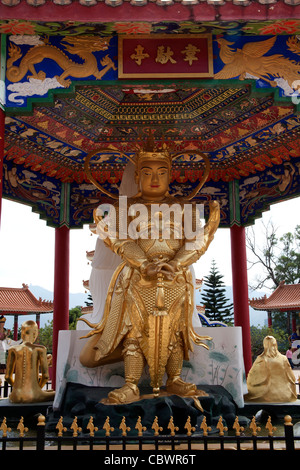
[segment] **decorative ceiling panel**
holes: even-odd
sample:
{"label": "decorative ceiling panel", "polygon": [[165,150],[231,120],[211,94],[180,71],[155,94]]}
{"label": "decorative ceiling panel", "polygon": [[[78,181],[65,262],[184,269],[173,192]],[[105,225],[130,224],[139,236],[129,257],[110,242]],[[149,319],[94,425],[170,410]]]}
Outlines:
{"label": "decorative ceiling panel", "polygon": [[[300,48],[297,36],[274,36],[265,38],[224,36],[213,38],[214,78],[202,80],[170,79],[129,81],[118,79],[118,52],[116,36],[101,37],[69,36],[64,37],[18,36],[10,37],[7,43],[7,99],[6,114],[4,196],[30,205],[53,226],[65,224],[71,227],[78,227],[92,220],[92,212],[96,205],[108,199],[87,180],[84,170],[84,159],[89,152],[99,149],[98,157],[91,162],[92,175],[108,190],[117,193],[127,161],[119,152],[133,157],[136,143],[145,140],[150,131],[157,143],[165,142],[172,152],[183,152],[173,165],[171,191],[176,194],[187,194],[195,187],[203,172],[205,166],[196,151],[204,151],[210,160],[211,168],[209,179],[195,200],[208,203],[214,197],[221,203],[221,226],[226,227],[233,223],[248,224],[274,202],[300,194],[300,117],[297,111],[299,98],[296,91],[300,68]],[[262,65],[260,76],[254,68],[258,64]],[[37,84],[46,90],[45,94],[36,89]],[[23,73],[22,63],[26,63],[27,70]],[[48,78],[51,82],[47,90]]]}

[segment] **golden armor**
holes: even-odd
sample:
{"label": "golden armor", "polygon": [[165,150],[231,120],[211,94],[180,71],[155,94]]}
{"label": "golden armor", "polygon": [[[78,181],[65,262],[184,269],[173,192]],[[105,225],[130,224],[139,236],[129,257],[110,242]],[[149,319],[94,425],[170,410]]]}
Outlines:
{"label": "golden armor", "polygon": [[[94,367],[123,360],[125,372],[125,386],[109,393],[108,399],[109,403],[127,403],[140,399],[138,384],[146,363],[149,367],[149,373],[154,396],[159,395],[165,372],[167,376],[166,389],[167,393],[188,396],[202,395],[194,384],[186,383],[180,378],[183,361],[188,359],[189,351],[193,350],[192,342],[207,348],[205,341],[212,338],[197,335],[192,327],[193,303],[193,281],[189,266],[198,260],[205,252],[212,240],[219,223],[219,204],[215,201],[210,204],[210,217],[204,227],[200,228],[198,223],[199,217],[197,206],[189,202],[189,198],[179,199],[169,195],[172,158],[165,146],[159,150],[149,146],[137,152],[134,163],[136,168],[135,177],[139,190],[137,195],[127,200],[125,205],[118,201],[114,204],[106,222],[95,213],[98,234],[103,238],[105,244],[123,259],[112,278],[108,292],[103,317],[99,324],[93,325],[80,355],[80,362],[87,367]],[[187,235],[183,228],[187,226],[187,221],[191,223],[192,235]],[[114,230],[110,233],[109,227],[110,216],[114,217]],[[203,185],[208,173],[208,167],[197,189]]]}
{"label": "golden armor", "polygon": [[9,400],[14,403],[32,403],[49,401],[54,400],[55,392],[51,390],[44,390],[42,389],[49,379],[48,366],[48,360],[45,346],[34,344],[38,334],[38,327],[35,321],[29,320],[22,324],[21,329],[21,337],[23,341],[21,344],[9,348],[8,353],[5,378],[8,383],[12,385],[12,391],[9,396]]}

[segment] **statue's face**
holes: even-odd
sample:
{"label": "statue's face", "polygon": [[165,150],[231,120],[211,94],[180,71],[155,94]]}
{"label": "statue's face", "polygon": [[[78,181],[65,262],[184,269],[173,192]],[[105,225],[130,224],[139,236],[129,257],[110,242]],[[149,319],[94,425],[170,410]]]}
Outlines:
{"label": "statue's face", "polygon": [[168,190],[169,186],[170,178],[170,173],[169,168],[165,161],[151,161],[147,160],[142,163],[139,173],[139,180],[140,188],[142,195],[143,199],[150,200],[159,200],[163,198]]}

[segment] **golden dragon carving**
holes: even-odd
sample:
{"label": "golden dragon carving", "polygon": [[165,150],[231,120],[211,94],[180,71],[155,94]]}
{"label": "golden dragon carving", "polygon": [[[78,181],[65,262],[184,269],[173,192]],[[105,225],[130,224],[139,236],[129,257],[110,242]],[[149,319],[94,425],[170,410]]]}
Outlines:
{"label": "golden dragon carving", "polygon": [[[57,81],[65,88],[69,87],[72,81],[66,77],[84,78],[93,75],[95,78],[100,80],[106,73],[110,69],[116,70],[115,64],[107,54],[100,62],[104,68],[99,71],[97,60],[93,53],[97,51],[103,51],[108,49],[111,37],[102,38],[91,36],[65,37],[63,44],[67,52],[73,55],[77,55],[84,61],[82,64],[74,62],[61,50],[54,46],[47,43],[46,39],[43,44],[32,47],[23,57],[21,50],[18,46],[11,44],[8,51],[9,57],[7,61],[7,70],[6,75],[8,80],[15,83],[20,81],[29,71],[32,74],[27,77],[43,80],[47,77],[44,71],[36,72],[35,65],[40,63],[45,59],[51,59],[57,63],[64,71],[60,76],[56,76]],[[17,66],[13,64],[21,57],[21,63]]]}
{"label": "golden dragon carving", "polygon": [[[284,78],[292,89],[298,89],[300,82],[300,63],[283,56],[282,54],[265,55],[271,50],[276,40],[276,35],[266,40],[246,43],[242,48],[233,48],[234,43],[222,38],[217,39],[220,49],[220,58],[225,65],[219,72],[214,75],[214,79],[228,79],[237,77],[241,80],[245,79],[247,73],[255,77],[265,80],[273,87],[277,86],[277,82],[272,80],[272,77]],[[290,37],[287,41],[287,49],[300,56],[300,43],[296,37]]]}

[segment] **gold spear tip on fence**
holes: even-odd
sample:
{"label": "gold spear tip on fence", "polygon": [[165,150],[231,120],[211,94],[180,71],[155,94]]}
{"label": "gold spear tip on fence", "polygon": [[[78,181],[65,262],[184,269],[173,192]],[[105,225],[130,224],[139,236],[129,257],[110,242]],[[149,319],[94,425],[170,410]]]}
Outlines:
{"label": "gold spear tip on fence", "polygon": [[127,430],[128,432],[132,429],[131,428],[127,426],[126,427],[125,416],[123,416],[121,423],[119,427],[122,431],[122,436],[126,436],[127,434]]}
{"label": "gold spear tip on fence", "polygon": [[211,431],[211,427],[208,426],[206,422],[206,418],[204,415],[200,428],[201,429],[203,430],[203,436],[207,436],[208,435],[208,431]]}
{"label": "gold spear tip on fence", "polygon": [[159,426],[158,422],[158,418],[156,415],[154,421],[152,425],[152,429],[154,430],[154,435],[157,436],[159,435],[159,431],[163,431],[163,428]]}
{"label": "gold spear tip on fence", "polygon": [[173,417],[172,415],[168,424],[168,427],[166,428],[170,429],[171,433],[170,431],[171,436],[175,436],[175,431],[179,431],[179,427],[175,426],[173,419]]}
{"label": "gold spear tip on fence", "polygon": [[141,418],[141,416],[139,416],[136,424],[135,429],[139,430],[138,431],[138,436],[142,436],[143,435],[143,431],[146,431],[147,428],[146,427],[142,425]]}
{"label": "gold spear tip on fence", "polygon": [[107,437],[111,435],[109,434],[114,431],[114,427],[111,427],[110,424],[110,420],[108,416],[107,417],[105,423],[104,422],[103,428],[106,432],[106,435]]}
{"label": "gold spear tip on fence", "polygon": [[192,434],[196,429],[196,428],[191,425],[191,419],[189,415],[185,424],[184,429],[188,430],[187,431],[187,436],[191,436]]}

